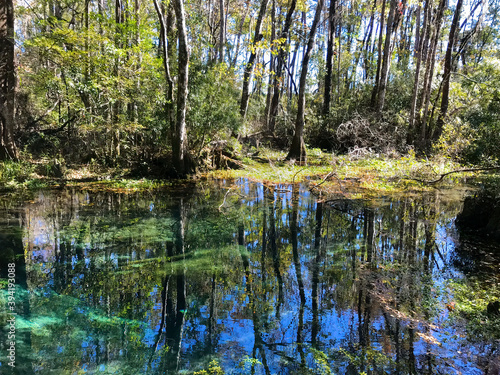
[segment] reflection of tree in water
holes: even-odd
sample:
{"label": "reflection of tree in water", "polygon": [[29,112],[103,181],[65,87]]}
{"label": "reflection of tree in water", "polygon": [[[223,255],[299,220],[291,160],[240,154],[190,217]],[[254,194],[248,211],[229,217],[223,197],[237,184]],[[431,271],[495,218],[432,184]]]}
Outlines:
{"label": "reflection of tree in water", "polygon": [[[32,286],[49,286],[63,303],[69,323],[51,327],[67,341],[66,355],[54,361],[56,368],[76,366],[67,358],[77,358],[95,368],[117,362],[131,369],[148,369],[152,373],[174,373],[187,367],[197,369],[215,355],[224,358],[224,367],[235,368],[246,354],[260,361],[247,363],[253,373],[271,374],[281,369],[288,373],[307,373],[308,369],[329,366],[334,373],[384,372],[421,373],[447,372],[446,362],[434,340],[432,323],[441,315],[436,306],[436,287],[434,279],[440,276],[448,256],[436,244],[436,231],[445,229],[456,208],[435,195],[380,201],[376,204],[350,200],[323,201],[315,199],[304,186],[267,186],[244,183],[229,185],[221,183],[223,189],[203,188],[187,197],[171,192],[146,197],[105,193],[71,196],[75,206],[67,211],[53,209],[67,204],[69,198],[62,197],[56,205],[47,204],[43,217],[52,219],[54,243],[53,257],[44,263],[30,258]],[[89,345],[84,349],[75,334],[83,331]],[[37,300],[37,308],[48,313],[50,307]],[[48,273],[36,271],[38,262],[52,271]],[[61,341],[55,339],[52,348],[56,352]],[[62,296],[72,296],[72,302]]]}
{"label": "reflection of tree in water", "polygon": [[[29,330],[25,329],[17,329],[19,326],[18,318],[13,313],[29,318],[31,313],[29,299],[27,295],[28,286],[27,282],[26,263],[24,254],[23,239],[23,232],[22,227],[25,221],[25,215],[24,210],[9,207],[11,204],[7,204],[0,208],[0,215],[1,219],[0,230],[0,279],[8,279],[10,265],[14,264],[15,274],[15,293],[2,296],[5,300],[4,307],[0,309],[0,329],[2,340],[0,340],[0,356],[3,368],[7,369],[7,363],[11,362],[11,359],[6,359],[10,349],[10,342],[14,342],[16,350],[15,361],[16,366],[14,368],[8,367],[8,371],[12,371],[12,374],[25,374],[30,368],[30,354],[29,349],[31,345],[31,334]],[[9,331],[10,325],[6,322],[14,317],[16,321],[16,332]],[[8,296],[14,296],[15,309],[12,312],[8,307]],[[12,339],[8,335],[14,333],[16,338]]]}

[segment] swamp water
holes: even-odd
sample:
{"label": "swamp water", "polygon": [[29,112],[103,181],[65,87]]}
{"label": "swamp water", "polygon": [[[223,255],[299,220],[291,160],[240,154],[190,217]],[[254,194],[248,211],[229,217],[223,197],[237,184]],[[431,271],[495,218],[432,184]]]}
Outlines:
{"label": "swamp water", "polygon": [[282,185],[270,188],[243,180],[200,183],[144,193],[118,193],[71,190],[41,192],[28,202],[3,201],[0,211],[1,277],[7,278],[7,265],[14,259],[16,276],[15,299],[15,368],[9,367],[9,290],[4,280],[0,296],[0,374],[180,374],[208,369],[204,374],[230,374],[493,374],[499,343],[472,337],[453,317],[453,295],[448,283],[466,280],[475,261],[463,255],[461,239],[453,223],[462,206],[464,192],[429,193],[391,198],[319,201],[305,186]]}

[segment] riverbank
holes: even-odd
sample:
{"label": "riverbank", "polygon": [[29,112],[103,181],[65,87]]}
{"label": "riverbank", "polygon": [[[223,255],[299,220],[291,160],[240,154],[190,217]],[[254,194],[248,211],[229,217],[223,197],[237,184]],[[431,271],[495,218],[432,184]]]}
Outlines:
{"label": "riverbank", "polygon": [[[286,153],[261,148],[258,153],[238,158],[238,168],[206,170],[193,175],[190,179],[228,179],[247,178],[252,181],[275,185],[303,182],[309,183],[311,189],[319,189],[328,194],[344,193],[348,191],[352,194],[381,194],[414,191],[426,191],[438,188],[445,188],[469,181],[476,176],[495,176],[487,171],[481,172],[480,168],[462,165],[444,157],[418,158],[412,151],[406,155],[355,154],[347,155],[337,155],[314,149],[308,151],[308,164],[304,166],[285,160]],[[90,188],[94,190],[127,191],[149,190],[178,183],[176,180],[162,179],[160,174],[141,177],[136,176],[133,168],[109,167],[94,164],[66,165],[56,160],[45,159],[37,161],[26,160],[18,162],[5,162],[0,164],[0,189],[4,192],[24,191],[70,187]]]}

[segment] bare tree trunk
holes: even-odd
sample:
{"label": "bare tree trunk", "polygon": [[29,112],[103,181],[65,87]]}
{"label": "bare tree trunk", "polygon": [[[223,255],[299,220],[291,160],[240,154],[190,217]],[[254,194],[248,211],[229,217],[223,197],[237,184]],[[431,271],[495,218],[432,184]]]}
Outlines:
{"label": "bare tree trunk", "polygon": [[306,164],[306,153],[305,144],[303,138],[303,134],[305,119],[304,113],[305,109],[305,99],[306,81],[308,69],[308,65],[313,47],[315,35],[322,11],[324,0],[318,0],[315,15],[308,38],[307,48],[302,61],[302,67],[299,86],[299,91],[297,115],[295,126],[295,131],[291,146],[287,158],[289,160],[294,159],[299,160],[300,164]]}
{"label": "bare tree trunk", "polygon": [[272,0],[271,29],[271,44],[270,63],[270,67],[269,71],[270,71],[268,83],[268,87],[266,99],[266,105],[265,109],[264,122],[267,130],[269,129],[269,125],[271,104],[271,100],[273,96],[273,75],[275,67],[275,59],[274,54],[275,50],[274,41],[276,37],[276,26],[275,22],[276,6],[276,0]]}
{"label": "bare tree trunk", "polygon": [[255,29],[253,44],[251,48],[251,54],[248,62],[245,68],[243,81],[242,96],[240,106],[240,113],[242,117],[246,116],[249,98],[249,87],[252,74],[258,50],[257,49],[257,43],[262,39],[261,28],[262,22],[264,18],[267,6],[268,0],[262,0]]}
{"label": "bare tree trunk", "polygon": [[391,60],[392,56],[391,45],[391,38],[393,30],[395,29],[393,24],[394,22],[397,3],[397,0],[391,0],[389,14],[386,29],[386,37],[384,47],[384,51],[382,64],[379,85],[378,84],[377,105],[377,112],[381,113],[384,107],[387,84]]}
{"label": "bare tree trunk", "polygon": [[377,46],[378,57],[377,61],[376,76],[374,85],[371,98],[371,105],[373,108],[375,107],[379,84],[381,67],[382,63],[382,41],[383,31],[385,19],[385,12],[386,0],[382,0],[382,7],[380,19],[380,23],[379,36]]}
{"label": "bare tree trunk", "polygon": [[174,127],[173,94],[173,81],[171,76],[170,69],[168,47],[169,43],[168,42],[167,28],[168,28],[163,12],[157,0],[153,0],[156,11],[159,19],[160,25],[160,38],[162,46],[162,56],[163,64],[167,87],[166,92],[165,115],[167,126],[173,129]]}
{"label": "bare tree trunk", "polygon": [[238,29],[238,33],[236,37],[236,46],[233,58],[230,65],[232,67],[236,66],[238,56],[240,47],[240,41],[243,28],[245,20],[248,15],[250,8],[250,0],[246,0],[245,5],[246,3],[246,9],[244,14],[241,20],[240,21]]}
{"label": "bare tree trunk", "polygon": [[181,177],[186,175],[189,171],[190,167],[188,165],[186,119],[186,112],[188,89],[188,77],[189,53],[183,0],[174,0],[174,8],[177,20],[178,40],[178,77],[177,100],[177,109],[176,130],[173,136],[173,142],[172,146],[173,154],[173,163],[177,173]]}
{"label": "bare tree trunk", "polygon": [[373,4],[369,23],[367,32],[363,41],[363,54],[364,76],[365,80],[370,77],[371,66],[371,62],[369,57],[369,53],[372,39],[373,31],[373,27],[375,19],[375,11],[377,0],[374,0]]}
{"label": "bare tree trunk", "polygon": [[285,22],[280,38],[286,40],[285,44],[278,47],[280,48],[276,60],[276,70],[275,74],[274,81],[273,95],[271,103],[270,112],[269,131],[274,134],[276,118],[278,113],[278,111],[281,89],[280,85],[280,81],[282,77],[283,69],[285,63],[286,51],[286,43],[288,43],[289,35],[289,30],[291,26],[293,13],[294,13],[297,4],[297,0],[291,0],[291,4],[286,17]]}
{"label": "bare tree trunk", "polygon": [[[115,39],[114,37],[115,47],[118,49],[122,48],[122,32],[123,32],[121,24],[122,24],[124,20],[123,9],[123,5],[122,0],[115,0]],[[120,115],[122,103],[120,99],[116,99],[113,105],[112,116],[112,122],[116,124],[119,120],[119,115]],[[117,56],[115,59],[114,74],[118,78],[120,71],[120,60]],[[110,156],[113,157],[113,155]]]}
{"label": "bare tree trunk", "polygon": [[224,60],[224,51],[226,32],[225,16],[224,7],[224,0],[220,0],[219,3],[220,22],[219,29],[220,36],[219,37],[219,63],[222,63]]}
{"label": "bare tree trunk", "polygon": [[[431,9],[430,0],[427,0],[424,9],[424,16],[421,35],[417,32],[417,36],[416,40],[419,40],[419,43],[415,42],[415,54],[417,58],[413,90],[410,106],[410,113],[407,137],[407,144],[414,144],[415,132],[415,121],[417,106],[417,100],[419,92],[420,76],[421,66],[424,56],[425,45],[428,43],[429,35],[428,35]],[[417,28],[418,30],[418,23]]]}
{"label": "bare tree trunk", "polygon": [[332,86],[333,63],[334,53],[335,29],[335,16],[336,0],[330,0],[329,6],[328,27],[328,38],[327,49],[326,66],[324,94],[323,112],[323,116],[327,116],[330,111],[331,94]]}
{"label": "bare tree trunk", "polygon": [[430,48],[427,52],[427,66],[422,96],[423,115],[420,120],[420,126],[421,136],[420,143],[422,148],[426,147],[428,142],[427,125],[427,121],[430,99],[435,62],[435,57],[441,29],[443,16],[446,5],[446,0],[440,0],[437,11],[437,13],[434,24],[434,32]]}
{"label": "bare tree trunk", "polygon": [[4,160],[8,159],[17,160],[18,154],[13,138],[15,114],[15,93],[16,81],[14,43],[14,8],[12,0],[2,0],[0,3],[0,160]]}
{"label": "bare tree trunk", "polygon": [[452,64],[452,55],[456,37],[457,29],[459,25],[460,16],[463,0],[458,0],[450,29],[449,40],[445,57],[444,67],[442,97],[440,112],[437,122],[435,131],[431,138],[437,140],[441,135],[444,123],[444,119],[447,113],[449,104],[449,99],[450,79]]}
{"label": "bare tree trunk", "polygon": [[418,50],[420,42],[420,31],[421,11],[421,7],[420,3],[417,7],[416,12],[415,32],[415,42],[414,47],[415,45],[414,51],[413,53],[414,57],[418,57]]}

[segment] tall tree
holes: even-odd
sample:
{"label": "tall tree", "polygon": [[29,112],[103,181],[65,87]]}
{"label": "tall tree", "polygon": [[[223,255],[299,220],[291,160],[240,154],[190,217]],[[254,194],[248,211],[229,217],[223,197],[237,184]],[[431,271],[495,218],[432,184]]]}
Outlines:
{"label": "tall tree", "polygon": [[430,45],[428,50],[426,53],[426,70],[424,78],[422,93],[421,106],[423,110],[423,114],[420,118],[419,125],[420,123],[420,146],[423,148],[428,146],[428,114],[431,94],[432,82],[434,74],[434,69],[436,57],[436,53],[439,40],[443,17],[447,1],[445,0],[440,0],[436,12],[437,13],[433,24],[433,32]]}
{"label": "tall tree", "polygon": [[177,99],[177,110],[176,127],[173,136],[173,141],[172,146],[174,167],[179,176],[185,176],[189,171],[189,157],[187,147],[186,113],[188,90],[189,56],[187,32],[186,26],[184,5],[183,0],[174,0],[174,7],[177,21],[178,39],[178,76]]}
{"label": "tall tree", "polygon": [[302,67],[299,85],[299,90],[297,114],[295,125],[295,131],[291,146],[287,158],[289,160],[294,159],[299,161],[301,163],[306,163],[306,150],[303,135],[305,119],[305,100],[306,82],[310,57],[312,52],[316,30],[319,23],[324,0],[318,0],[314,19],[310,31],[306,50],[302,60]]}
{"label": "tall tree", "polygon": [[276,66],[273,85],[273,95],[270,107],[269,131],[274,133],[275,128],[276,118],[278,111],[280,96],[280,84],[282,77],[287,51],[286,45],[289,38],[289,32],[292,22],[292,18],[297,4],[297,0],[291,0],[291,3],[287,13],[284,25],[281,33],[280,38],[283,43],[280,43],[279,50],[276,60]]}
{"label": "tall tree", "polygon": [[226,26],[225,17],[224,0],[220,0],[219,3],[219,12],[220,16],[219,33],[220,34],[219,41],[219,63],[222,63],[224,60],[224,49],[226,38]]}
{"label": "tall tree", "polygon": [[18,157],[17,149],[13,139],[15,108],[15,95],[16,81],[14,44],[14,9],[12,0],[2,0],[0,3],[0,160],[4,160],[9,159],[16,160]]}
{"label": "tall tree", "polygon": [[[415,54],[417,59],[416,64],[412,97],[410,104],[410,113],[407,137],[407,144],[413,144],[415,135],[415,121],[417,106],[417,101],[419,89],[421,67],[423,59],[423,55],[428,38],[428,25],[430,21],[430,0],[426,0],[424,11],[423,25],[419,34],[418,30],[419,22],[417,21],[417,28],[415,46]],[[416,11],[420,13],[420,7]],[[419,20],[418,16],[416,20]]]}
{"label": "tall tree", "polygon": [[331,92],[332,80],[333,66],[334,50],[335,28],[335,14],[336,0],[330,0],[329,6],[328,25],[328,39],[327,46],[326,69],[325,78],[323,112],[323,116],[327,116],[330,112]]}
{"label": "tall tree", "polygon": [[448,110],[449,102],[450,79],[452,67],[452,57],[457,31],[459,24],[461,8],[462,8],[463,0],[458,0],[451,25],[447,49],[445,57],[443,78],[443,82],[441,106],[439,116],[437,122],[435,131],[432,137],[435,141],[440,137],[444,124],[444,120]]}
{"label": "tall tree", "polygon": [[245,117],[248,105],[249,97],[249,87],[256,56],[257,56],[257,44],[262,40],[261,28],[262,22],[264,18],[268,2],[268,0],[261,0],[261,4],[256,25],[255,28],[255,32],[249,60],[245,68],[243,82],[242,94],[240,106],[240,114]]}
{"label": "tall tree", "polygon": [[169,53],[168,55],[169,47],[168,49],[169,44],[167,32],[169,26],[167,24],[165,17],[158,1],[159,0],[154,0],[154,4],[158,17],[160,24],[160,37],[162,48],[162,58],[165,76],[167,85],[166,94],[165,115],[167,124],[171,129],[175,129],[174,124],[173,97],[173,80],[170,72]]}
{"label": "tall tree", "polygon": [[378,82],[377,105],[377,112],[382,112],[385,104],[385,100],[386,90],[390,66],[390,64],[392,57],[391,39],[392,33],[396,30],[397,24],[395,21],[396,9],[398,2],[397,0],[391,0],[390,7],[386,29],[386,38],[384,42],[384,48],[383,57],[380,75],[380,81]]}
{"label": "tall tree", "polygon": [[[270,66],[269,70],[271,73],[274,72],[276,59],[274,55],[275,53],[276,23],[276,0],[272,0],[271,19],[271,41]],[[264,122],[266,129],[269,129],[270,114],[271,106],[271,102],[273,95],[273,74],[269,74],[268,83],[268,88],[266,98],[266,102],[264,118]]]}
{"label": "tall tree", "polygon": [[382,61],[382,55],[383,31],[385,19],[385,14],[386,0],[382,0],[382,8],[380,18],[380,23],[378,40],[377,47],[378,58],[377,61],[376,74],[374,86],[372,91],[371,102],[371,107],[375,108],[378,90]]}

